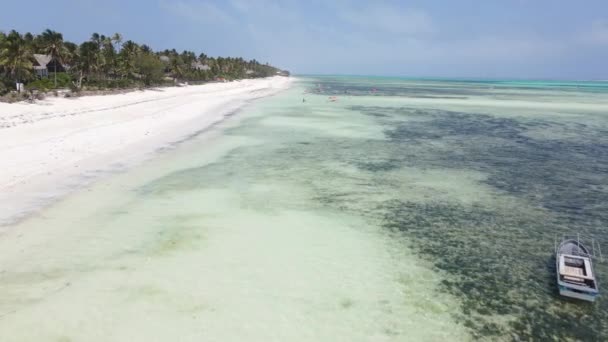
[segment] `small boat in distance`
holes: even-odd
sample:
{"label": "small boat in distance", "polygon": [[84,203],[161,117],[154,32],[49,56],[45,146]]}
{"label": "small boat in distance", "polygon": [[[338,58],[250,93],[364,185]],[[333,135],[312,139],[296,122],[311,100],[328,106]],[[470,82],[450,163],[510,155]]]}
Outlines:
{"label": "small boat in distance", "polygon": [[599,244],[593,239],[584,239],[587,245],[583,244],[583,240],[579,234],[572,236],[563,236],[560,240],[556,239],[556,259],[557,281],[560,295],[564,296],[593,302],[599,294],[599,285],[593,267],[593,259],[601,258],[601,252]]}

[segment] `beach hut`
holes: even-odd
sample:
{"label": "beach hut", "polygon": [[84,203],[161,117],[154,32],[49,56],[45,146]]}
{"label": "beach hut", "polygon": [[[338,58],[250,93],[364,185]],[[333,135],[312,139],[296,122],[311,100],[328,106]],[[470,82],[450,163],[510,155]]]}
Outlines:
{"label": "beach hut", "polygon": [[66,72],[69,67],[61,62],[56,58],[54,58],[50,55],[40,54],[33,54],[33,67],[36,74],[40,78],[49,76],[49,72],[55,72],[59,73]]}
{"label": "beach hut", "polygon": [[192,69],[200,71],[207,71],[211,69],[209,66],[200,62],[192,62],[191,65]]}

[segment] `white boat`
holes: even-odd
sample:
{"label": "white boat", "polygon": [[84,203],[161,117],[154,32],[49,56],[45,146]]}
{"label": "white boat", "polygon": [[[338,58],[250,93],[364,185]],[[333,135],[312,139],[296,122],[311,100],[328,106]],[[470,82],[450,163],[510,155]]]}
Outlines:
{"label": "white boat", "polygon": [[599,295],[599,287],[596,275],[593,266],[593,259],[601,258],[601,251],[598,243],[591,239],[585,239],[585,242],[589,242],[589,245],[584,245],[580,235],[574,236],[563,236],[559,245],[556,238],[556,257],[557,281],[560,295],[577,299],[589,301],[593,302]]}

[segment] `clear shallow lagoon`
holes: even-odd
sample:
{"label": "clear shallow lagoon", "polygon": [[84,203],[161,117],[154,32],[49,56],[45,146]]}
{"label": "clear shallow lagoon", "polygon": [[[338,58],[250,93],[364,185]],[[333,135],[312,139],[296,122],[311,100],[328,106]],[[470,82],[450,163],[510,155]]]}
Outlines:
{"label": "clear shallow lagoon", "polygon": [[[325,77],[304,79],[287,92],[258,102],[203,135],[197,136],[137,168],[105,180],[54,205],[37,216],[8,229],[0,239],[0,340],[14,341],[367,341],[517,340],[608,340],[608,300],[602,298],[593,305],[562,300],[556,295],[552,254],[554,234],[575,231],[597,235],[608,251],[608,91],[607,83],[408,80],[381,78]],[[607,292],[608,265],[597,267],[603,292]]]}

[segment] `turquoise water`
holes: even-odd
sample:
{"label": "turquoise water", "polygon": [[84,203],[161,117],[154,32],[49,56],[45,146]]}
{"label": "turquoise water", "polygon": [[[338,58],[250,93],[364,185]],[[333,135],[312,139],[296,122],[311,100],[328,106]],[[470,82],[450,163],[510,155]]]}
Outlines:
{"label": "turquoise water", "polygon": [[[289,341],[602,340],[608,338],[608,302],[603,298],[593,305],[565,300],[556,295],[552,255],[554,234],[572,231],[593,234],[607,247],[608,197],[608,92],[603,87],[513,83],[341,77],[303,78],[288,92],[257,102],[206,133],[179,144],[137,168],[102,181],[8,230],[0,239],[0,340],[37,341],[188,341],[211,340]],[[608,267],[601,263],[597,268],[603,292],[608,291],[602,281]]]}
{"label": "turquoise water", "polygon": [[345,76],[338,75],[334,76],[306,76],[304,77],[328,80],[341,80],[346,84],[355,85],[368,84],[389,83],[405,85],[418,82],[425,83],[430,85],[435,84],[458,84],[471,87],[479,85],[484,85],[491,88],[501,87],[522,88],[532,88],[549,90],[552,89],[562,89],[566,88],[584,92],[585,90],[596,89],[599,91],[608,91],[608,81],[592,80],[587,81],[583,80],[570,80],[566,81],[562,80],[533,80],[511,79],[496,79],[454,78],[414,78],[402,77],[380,76]]}

